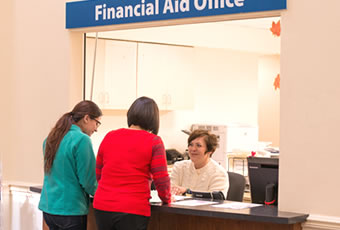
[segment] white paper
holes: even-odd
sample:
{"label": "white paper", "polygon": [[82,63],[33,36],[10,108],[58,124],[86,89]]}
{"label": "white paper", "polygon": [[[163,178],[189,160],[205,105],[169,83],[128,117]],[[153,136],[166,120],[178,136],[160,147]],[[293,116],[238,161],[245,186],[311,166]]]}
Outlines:
{"label": "white paper", "polygon": [[151,196],[151,200],[150,198],[149,202],[154,203],[158,203],[162,202],[158,195],[158,194],[157,190],[151,190],[150,194]]}
{"label": "white paper", "polygon": [[174,196],[175,200],[175,201],[179,201],[187,199],[190,199],[191,197],[176,195]]}
{"label": "white paper", "polygon": [[232,202],[230,203],[225,203],[216,205],[212,205],[212,207],[220,208],[235,209],[243,209],[255,207],[262,206],[261,204],[248,203],[236,202]]}
{"label": "white paper", "polygon": [[[150,194],[151,198],[150,198],[149,202],[154,203],[158,203],[162,202],[158,195],[158,194],[157,190],[151,190]],[[184,196],[174,195],[174,197],[175,201],[179,201],[187,199],[190,199],[191,197]]]}
{"label": "white paper", "polygon": [[180,201],[172,203],[177,205],[192,206],[197,206],[204,205],[215,204],[219,202],[206,201],[200,200],[186,200],[184,201]]}

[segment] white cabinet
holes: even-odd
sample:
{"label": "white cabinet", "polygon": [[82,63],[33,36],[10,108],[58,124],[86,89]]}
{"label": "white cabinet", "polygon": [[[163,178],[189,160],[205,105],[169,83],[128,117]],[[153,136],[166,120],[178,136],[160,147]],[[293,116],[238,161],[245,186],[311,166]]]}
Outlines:
{"label": "white cabinet", "polygon": [[[194,102],[193,95],[193,85],[191,84],[193,76],[193,48],[180,46],[152,44],[101,39],[97,40],[97,50],[95,68],[95,75],[93,83],[93,95],[92,100],[98,104],[103,109],[127,109],[137,97],[146,96],[153,98],[158,105],[160,110],[193,109]],[[86,59],[86,99],[90,99],[95,41],[95,38],[87,38]]]}
{"label": "white cabinet", "polygon": [[[97,48],[95,70],[95,75],[93,83],[93,95],[92,99],[103,109],[125,109],[136,99],[136,78],[137,44],[133,42],[129,42],[110,40],[98,39]],[[94,51],[95,39],[87,39],[86,58],[86,98],[90,99]]]}
{"label": "white cabinet", "polygon": [[[92,78],[93,72],[94,59],[95,47],[95,39],[91,38],[87,38],[86,40],[85,63],[86,63],[85,74],[85,99],[95,101],[100,107],[103,103],[103,99],[99,101],[99,93],[103,92],[104,84],[104,71],[105,49],[105,41],[98,39],[97,44],[95,67],[94,78]],[[98,102],[102,100],[102,103]]]}
{"label": "white cabinet", "polygon": [[161,110],[193,109],[194,104],[192,78],[193,80],[193,59],[194,55],[192,47],[188,47],[169,45],[138,43],[138,60],[137,89],[137,96],[147,96],[153,98],[157,103]]}

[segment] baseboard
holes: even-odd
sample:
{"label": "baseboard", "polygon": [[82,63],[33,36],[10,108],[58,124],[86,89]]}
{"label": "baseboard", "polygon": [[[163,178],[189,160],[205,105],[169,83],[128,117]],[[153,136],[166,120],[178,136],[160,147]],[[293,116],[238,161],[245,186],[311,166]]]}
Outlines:
{"label": "baseboard", "polygon": [[15,187],[28,187],[32,186],[41,185],[41,184],[26,182],[20,181],[10,181],[6,180],[2,182],[3,187],[4,186]]}
{"label": "baseboard", "polygon": [[340,228],[340,217],[326,216],[314,215],[310,215],[305,223],[302,225],[303,229],[304,230],[339,230]]}

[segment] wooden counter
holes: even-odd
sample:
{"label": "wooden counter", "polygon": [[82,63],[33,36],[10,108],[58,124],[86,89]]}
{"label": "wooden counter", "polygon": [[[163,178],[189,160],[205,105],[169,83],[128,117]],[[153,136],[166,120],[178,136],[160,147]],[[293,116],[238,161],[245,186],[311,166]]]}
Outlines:
{"label": "wooden counter", "polygon": [[[192,230],[213,230],[217,229],[236,230],[291,230],[302,230],[301,224],[306,221],[308,214],[304,214],[279,211],[276,206],[264,206],[242,209],[229,209],[213,207],[211,205],[191,206],[185,206],[174,203],[169,205],[153,204],[151,206],[151,218],[148,226],[148,230]],[[88,219],[88,230],[96,230],[94,215],[92,205],[90,208]],[[31,191],[37,192],[41,192],[41,188],[31,188]],[[219,201],[219,203],[227,203],[231,201]]]}
{"label": "wooden counter", "polygon": [[[237,210],[212,207],[211,205],[197,206],[182,206],[174,204],[167,205],[152,205],[152,213],[149,224],[148,230],[164,230],[183,229],[188,230],[192,229],[199,230],[227,229],[228,230],[262,230],[266,229],[285,230],[302,230],[301,224],[307,219],[308,215],[304,214],[278,211],[277,206],[262,206],[251,208]],[[221,203],[225,203],[230,201],[222,201]]]}

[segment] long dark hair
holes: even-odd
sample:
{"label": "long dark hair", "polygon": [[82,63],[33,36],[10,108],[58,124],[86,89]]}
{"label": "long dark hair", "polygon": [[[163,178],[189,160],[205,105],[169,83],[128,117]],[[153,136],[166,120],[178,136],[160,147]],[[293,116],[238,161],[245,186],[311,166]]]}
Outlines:
{"label": "long dark hair", "polygon": [[153,99],[146,97],[141,97],[137,99],[136,99],[130,107],[127,114],[128,124],[129,128],[132,125],[140,126],[143,130],[149,131],[156,135],[158,134],[159,126],[159,111],[158,107],[156,103]]}
{"label": "long dark hair", "polygon": [[92,101],[85,100],[80,102],[74,107],[72,111],[64,114],[57,122],[50,132],[46,140],[45,148],[44,161],[44,170],[45,174],[50,172],[58,149],[61,141],[68,131],[73,123],[76,123],[82,119],[86,114],[92,119],[98,118],[98,117],[102,116],[102,112],[98,106]]}

